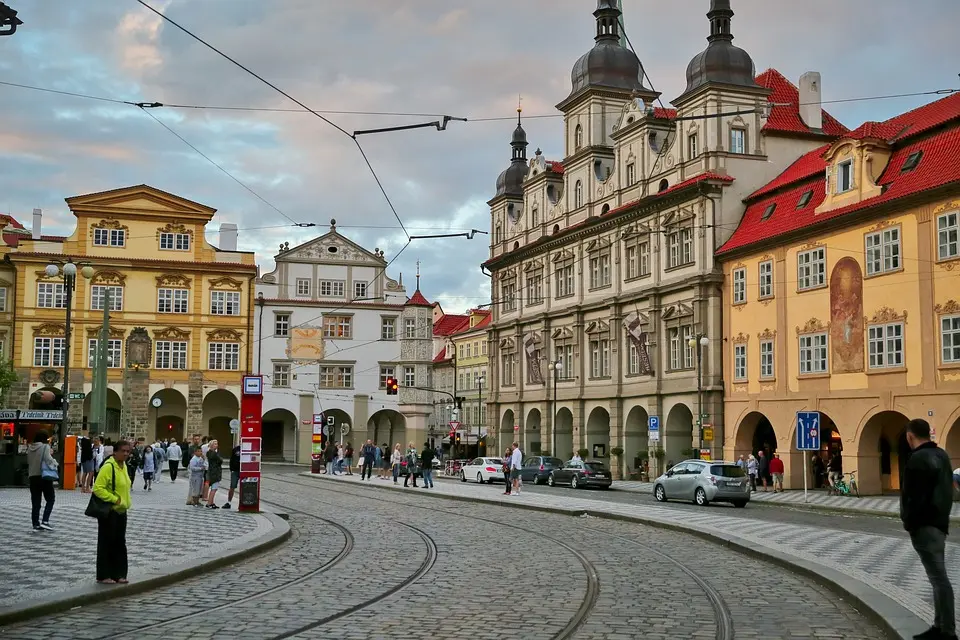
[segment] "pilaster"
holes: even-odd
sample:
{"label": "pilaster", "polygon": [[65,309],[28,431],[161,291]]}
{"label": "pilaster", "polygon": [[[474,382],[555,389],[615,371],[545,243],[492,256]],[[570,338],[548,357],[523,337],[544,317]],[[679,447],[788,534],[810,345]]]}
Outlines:
{"label": "pilaster", "polygon": [[206,430],[203,420],[203,374],[199,371],[190,371],[188,378],[188,391],[186,415],[185,435],[190,436],[196,434],[204,435]]}
{"label": "pilaster", "polygon": [[126,369],[123,374],[122,410],[121,419],[121,435],[130,436],[135,440],[141,437],[145,438],[155,430],[148,429],[149,419],[149,370],[142,370]]}

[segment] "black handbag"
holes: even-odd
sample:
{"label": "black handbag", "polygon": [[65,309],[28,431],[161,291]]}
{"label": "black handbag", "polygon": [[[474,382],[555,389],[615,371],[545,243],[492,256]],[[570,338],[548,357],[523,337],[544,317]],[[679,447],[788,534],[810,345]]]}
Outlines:
{"label": "black handbag", "polygon": [[[99,519],[104,518],[110,513],[114,505],[100,498],[92,493],[88,504],[85,511],[86,516]],[[116,469],[116,465],[111,465],[112,473],[112,484],[113,492],[116,493],[116,477],[115,473]]]}

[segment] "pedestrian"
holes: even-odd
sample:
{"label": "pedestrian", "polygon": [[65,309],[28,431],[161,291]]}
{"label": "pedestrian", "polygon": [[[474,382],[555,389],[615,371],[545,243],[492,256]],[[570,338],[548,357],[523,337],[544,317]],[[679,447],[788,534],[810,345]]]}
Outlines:
{"label": "pedestrian", "polygon": [[371,477],[373,467],[376,463],[378,449],[369,438],[361,451],[361,480],[370,479]]}
{"label": "pedestrian", "polygon": [[747,472],[750,478],[751,490],[755,492],[757,488],[757,474],[758,464],[756,459],[753,454],[749,454],[747,460],[746,467],[747,465]]}
{"label": "pedestrian", "polygon": [[[378,478],[384,478],[384,465],[383,458],[384,450],[380,446],[374,445],[375,450],[374,455],[374,465],[377,470],[378,474]],[[370,476],[368,473],[368,480]]]}
{"label": "pedestrian", "polygon": [[79,452],[80,484],[80,490],[84,493],[89,493],[92,485],[95,468],[95,464],[94,447],[93,442],[88,433],[88,429],[84,428],[78,441]]}
{"label": "pedestrian", "polygon": [[[52,531],[53,527],[49,523],[55,501],[55,483],[58,478],[58,463],[54,460],[48,440],[49,436],[45,431],[39,430],[35,435],[32,443],[27,447],[28,478],[31,500],[31,514],[33,529],[37,531]],[[40,518],[41,497],[44,502],[43,519]]]}
{"label": "pedestrian", "polygon": [[131,450],[126,462],[125,466],[131,482],[131,487],[135,480],[138,469],[142,462],[142,453],[139,449],[131,444]]}
{"label": "pedestrian", "polygon": [[202,494],[204,481],[204,474],[206,466],[206,461],[203,455],[202,448],[198,446],[194,450],[194,454],[188,465],[189,474],[189,479],[187,505],[199,506],[200,500]]}
{"label": "pedestrian", "polygon": [[413,488],[417,488],[417,478],[419,459],[414,443],[410,441],[406,455],[406,467],[407,473],[404,480],[404,487],[408,487],[408,481],[412,479],[412,484]]}
{"label": "pedestrian", "polygon": [[94,483],[93,492],[100,499],[113,505],[107,515],[98,519],[98,529],[96,571],[96,581],[101,584],[127,584],[128,565],[126,539],[127,513],[132,506],[131,489],[132,483],[124,466],[132,448],[131,443],[121,440],[115,445],[112,456],[106,459]]}
{"label": "pedestrian", "polygon": [[435,455],[435,451],[429,445],[429,443],[425,443],[421,454],[420,461],[423,477],[423,488],[434,488],[433,477],[433,462]]}
{"label": "pedestrian", "polygon": [[152,446],[154,461],[154,465],[155,471],[153,480],[158,483],[162,480],[162,472],[165,460],[165,451],[160,441],[158,441]]}
{"label": "pedestrian", "polygon": [[504,495],[510,495],[511,491],[511,487],[510,468],[512,456],[512,449],[508,446],[504,453],[504,456],[502,462],[502,471],[504,475],[505,488]]}
{"label": "pedestrian", "polygon": [[740,467],[741,469],[745,469],[746,463],[744,456],[742,453],[736,463],[736,466]]}
{"label": "pedestrian", "polygon": [[824,485],[825,468],[824,461],[819,453],[812,455],[811,460],[813,471],[814,481],[815,485],[814,488],[822,488]]}
{"label": "pedestrian", "polygon": [[207,498],[207,508],[218,509],[215,503],[215,496],[222,479],[222,457],[219,452],[218,440],[214,439],[209,442],[206,456],[207,462],[207,480],[209,484],[209,488]]}
{"label": "pedestrian", "polygon": [[[104,459],[105,438],[101,435],[96,438],[96,442],[93,449],[94,453],[94,471],[93,476],[95,477],[101,466]],[[92,491],[92,481],[89,489]]]}
{"label": "pedestrian", "polygon": [[343,471],[345,455],[345,451],[342,444],[338,444],[336,448],[336,457],[335,472],[340,475],[343,475],[344,471]]}
{"label": "pedestrian", "polygon": [[104,462],[112,456],[114,451],[115,445],[111,438],[104,438],[104,445],[102,448],[102,453],[98,470],[102,468]]}
{"label": "pedestrian", "polygon": [[229,463],[229,467],[231,474],[231,480],[228,495],[228,502],[222,507],[228,509],[232,508],[231,505],[235,492],[239,486],[240,474],[241,448],[239,444],[233,447]]}
{"label": "pedestrian", "polygon": [[144,484],[144,491],[152,491],[152,485],[155,467],[155,459],[152,446],[149,445],[144,448],[142,476]]}
{"label": "pedestrian", "polygon": [[514,441],[512,448],[510,472],[510,476],[513,487],[511,494],[515,496],[519,495],[521,490],[520,476],[522,467],[522,452],[518,443]]}
{"label": "pedestrian", "polygon": [[393,483],[397,484],[403,456],[400,443],[396,443],[394,450],[391,455],[390,459],[391,469],[392,469]]}
{"label": "pedestrian", "polygon": [[842,457],[840,451],[835,451],[830,457],[827,464],[828,474],[828,479],[831,493],[838,493],[838,485],[843,475],[842,466]]}
{"label": "pedestrian", "polygon": [[[582,462],[582,459],[578,452],[574,452],[572,457],[570,461],[573,462]],[[516,447],[516,444],[514,444],[514,447]]]}
{"label": "pedestrian", "polygon": [[325,474],[329,475],[333,475],[334,470],[335,450],[332,442],[328,442],[323,452],[323,458],[325,466]]}
{"label": "pedestrian", "polygon": [[183,455],[180,445],[172,438],[167,449],[167,456],[170,478],[172,482],[176,481],[182,456]]}
{"label": "pedestrian", "polygon": [[347,470],[346,475],[353,475],[352,471],[352,467],[354,452],[352,445],[348,442],[344,448],[344,463],[343,463]]}
{"label": "pedestrian", "polygon": [[933,625],[929,630],[913,637],[934,640],[956,640],[955,604],[954,594],[945,563],[945,541],[948,534],[952,504],[953,478],[950,456],[932,441],[930,425],[925,419],[913,419],[907,425],[906,438],[912,452],[905,466],[901,488],[900,514],[904,527],[909,533],[913,547],[920,559],[932,588],[935,614]]}
{"label": "pedestrian", "polygon": [[758,475],[762,483],[763,488],[763,492],[767,492],[768,484],[768,479],[770,472],[769,459],[763,450],[759,450],[758,453]]}
{"label": "pedestrian", "polygon": [[779,492],[783,492],[783,486],[784,464],[778,453],[774,453],[769,465],[769,469],[773,480],[773,489],[775,493]]}

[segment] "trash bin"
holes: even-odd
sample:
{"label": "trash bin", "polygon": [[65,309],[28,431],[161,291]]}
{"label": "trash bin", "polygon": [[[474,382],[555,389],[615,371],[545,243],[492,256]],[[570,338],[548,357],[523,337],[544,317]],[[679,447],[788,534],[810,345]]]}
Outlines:
{"label": "trash bin", "polygon": [[250,477],[241,479],[240,488],[239,502],[241,506],[248,507],[257,507],[259,500],[259,477]]}
{"label": "trash bin", "polygon": [[317,454],[311,454],[311,473],[315,474],[319,474],[322,468],[322,464],[321,455]]}

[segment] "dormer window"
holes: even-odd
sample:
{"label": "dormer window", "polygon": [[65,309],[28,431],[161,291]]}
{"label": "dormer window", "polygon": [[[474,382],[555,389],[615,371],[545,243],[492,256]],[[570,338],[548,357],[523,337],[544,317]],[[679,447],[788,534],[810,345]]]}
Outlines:
{"label": "dormer window", "polygon": [[795,209],[800,209],[806,207],[809,203],[811,199],[813,194],[813,190],[808,190],[801,195],[797,205]]}
{"label": "dormer window", "polygon": [[918,166],[921,159],[923,155],[923,151],[919,150],[912,153],[908,156],[901,168],[901,173],[905,173],[914,169]]}
{"label": "dormer window", "polygon": [[849,160],[846,160],[838,164],[836,191],[838,194],[846,192],[853,188],[853,159]]}
{"label": "dormer window", "polygon": [[776,203],[770,203],[765,209],[761,217],[761,221],[766,221],[772,216],[776,209]]}
{"label": "dormer window", "polygon": [[574,140],[574,147],[575,151],[581,149],[583,145],[583,131],[582,126],[578,124],[575,129]]}

